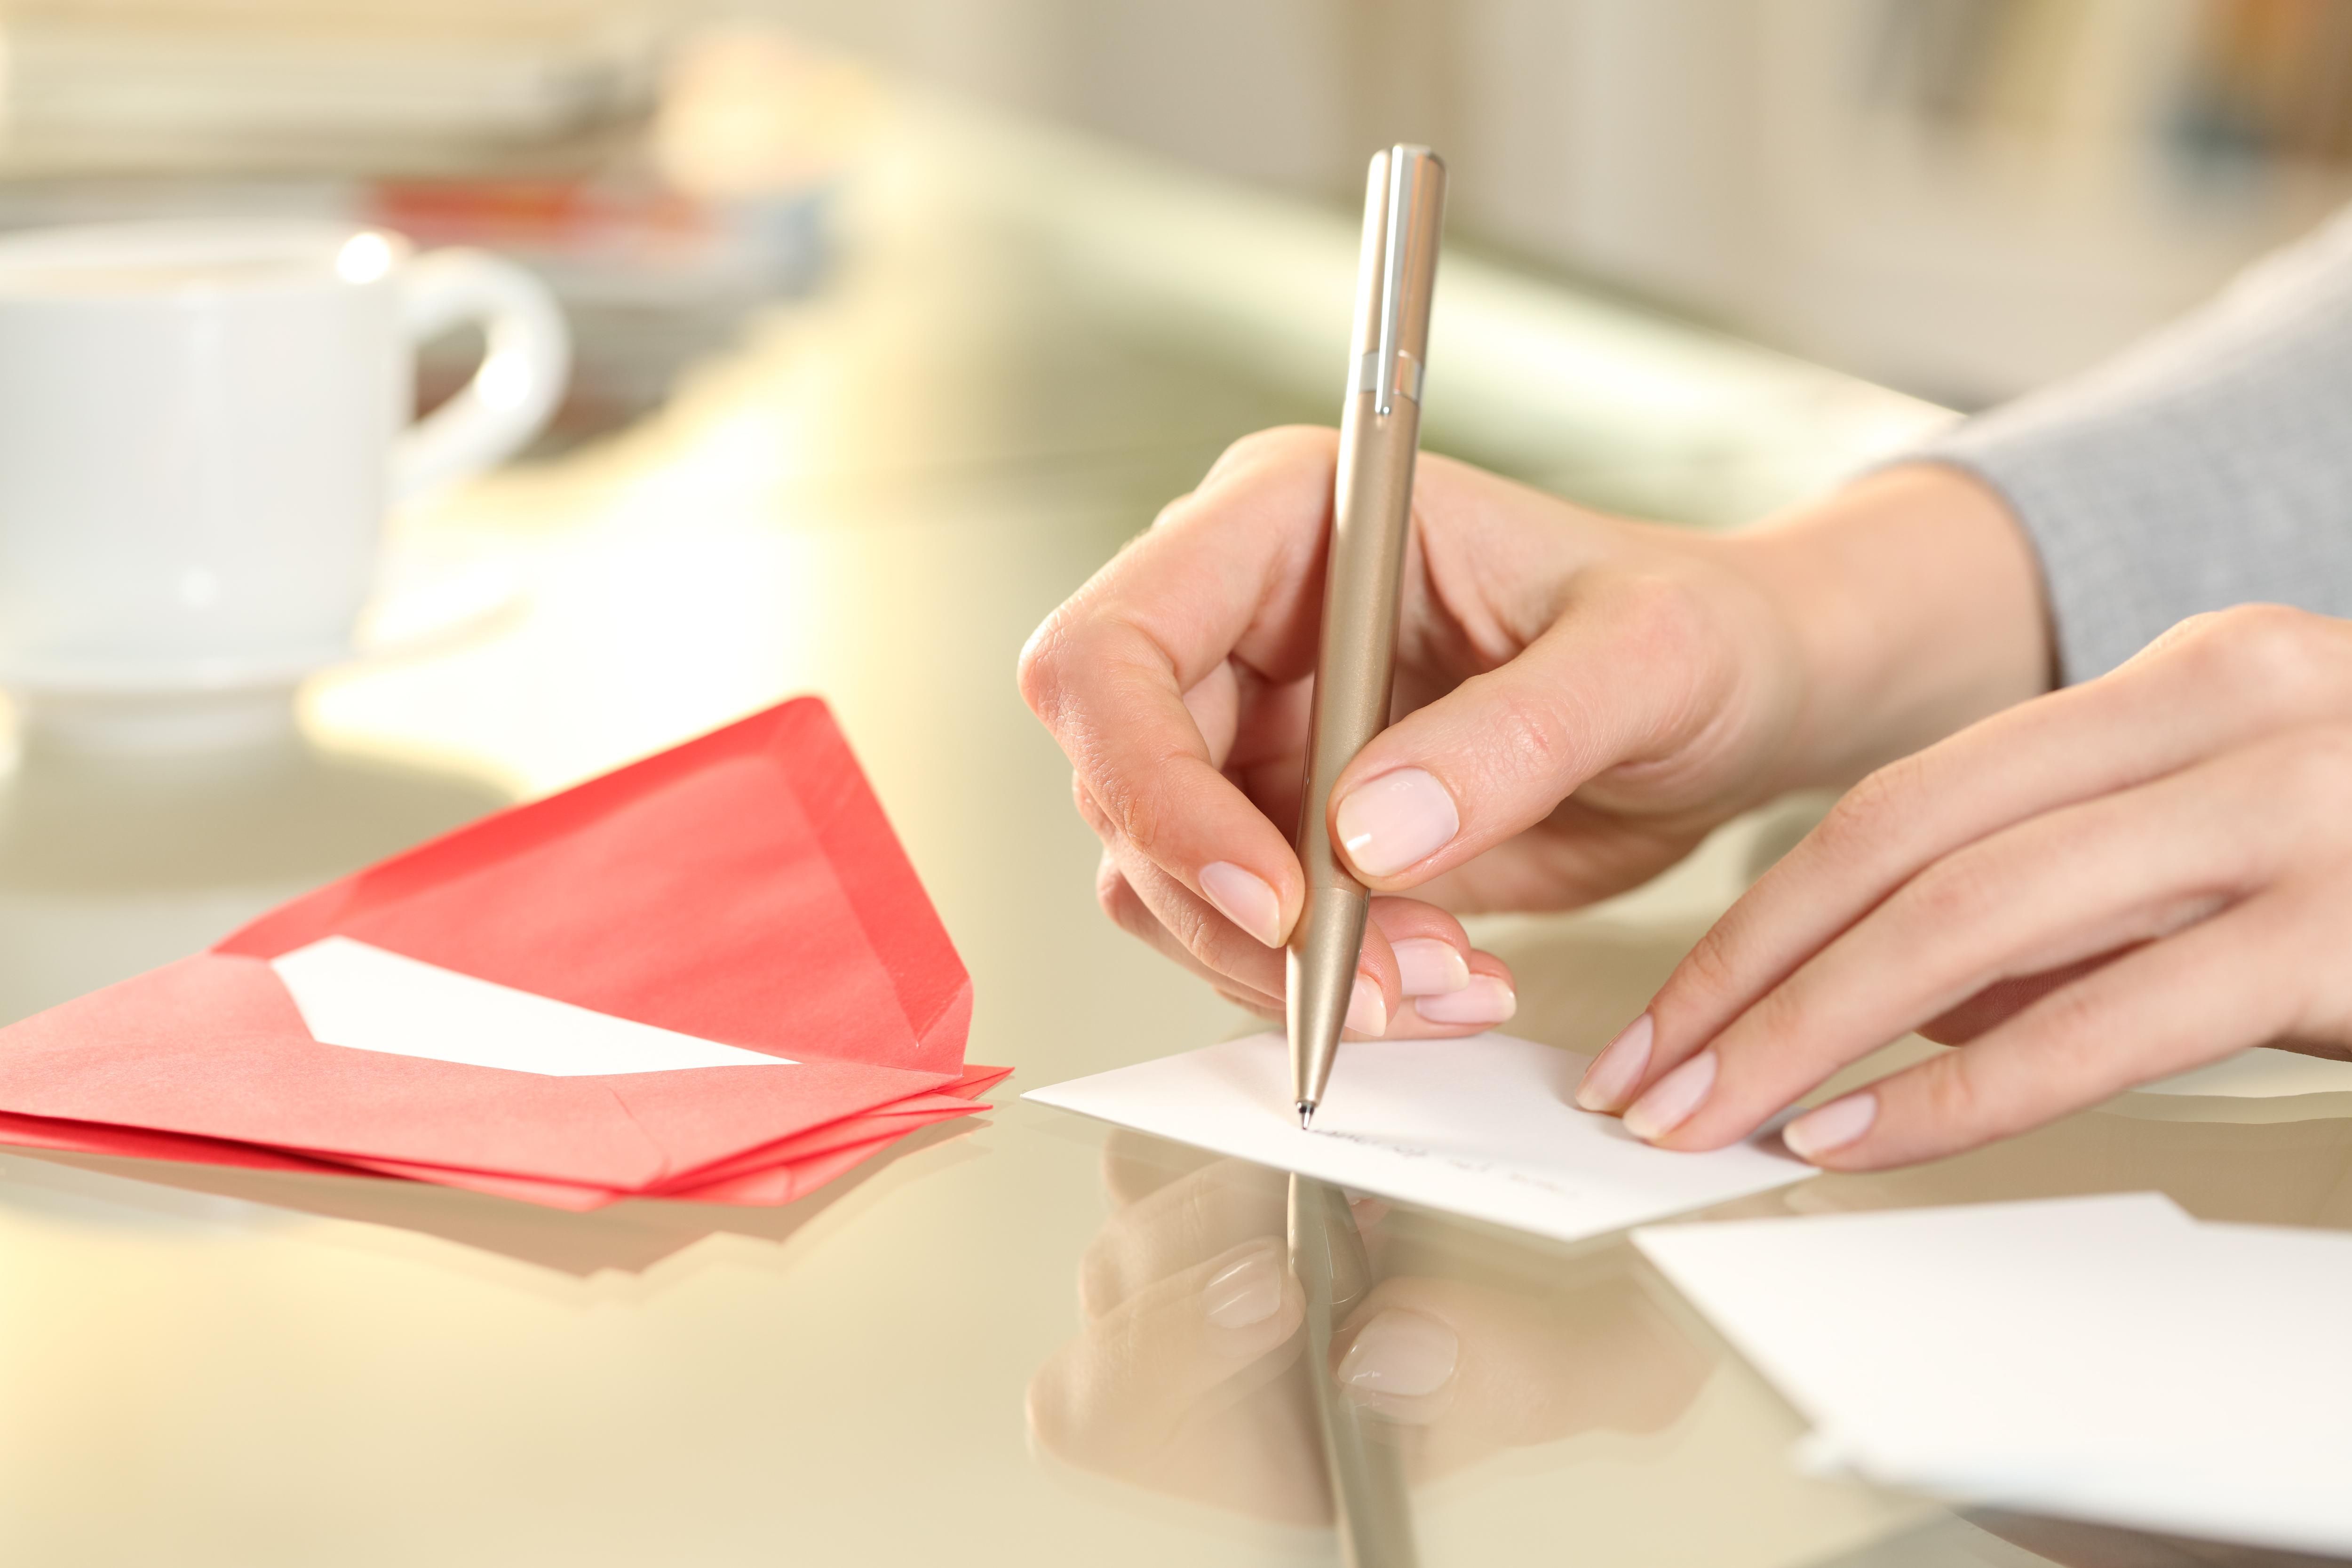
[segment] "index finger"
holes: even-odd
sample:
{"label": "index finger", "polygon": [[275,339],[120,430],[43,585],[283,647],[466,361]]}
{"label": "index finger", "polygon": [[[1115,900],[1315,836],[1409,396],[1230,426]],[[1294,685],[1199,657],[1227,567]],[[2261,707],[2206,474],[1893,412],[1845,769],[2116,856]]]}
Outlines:
{"label": "index finger", "polygon": [[1019,668],[1022,694],[1067,753],[1085,788],[1118,833],[1149,859],[1270,947],[1281,942],[1303,905],[1304,879],[1288,840],[1222,772],[1183,696],[1231,659],[1279,684],[1311,672],[1323,553],[1336,455],[1335,432],[1284,429],[1251,437],[1229,451],[1204,482],[1045,620],[1024,649]]}

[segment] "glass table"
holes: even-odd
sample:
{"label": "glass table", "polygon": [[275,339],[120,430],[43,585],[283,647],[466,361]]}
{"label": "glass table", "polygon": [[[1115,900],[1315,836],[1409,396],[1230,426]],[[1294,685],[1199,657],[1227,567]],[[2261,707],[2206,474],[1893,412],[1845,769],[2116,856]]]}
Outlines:
{"label": "glass table", "polygon": [[[1328,1563],[1337,1552],[1297,1346],[1234,1366],[1202,1338],[1182,1277],[1236,1245],[1284,1232],[1282,1178],[1024,1106],[1012,1091],[1225,1037],[1247,1021],[1101,919],[1090,890],[1097,846],[1069,807],[1066,764],[1013,689],[1013,656],[1037,621],[1244,431],[1332,416],[1354,260],[1354,218],[1237,191],[1087,142],[910,98],[898,101],[837,195],[835,264],[822,288],[755,312],[648,417],[397,520],[395,574],[476,597],[436,634],[309,681],[291,732],[207,752],[128,755],[28,721],[0,792],[0,1007],[14,1017],[197,947],[275,900],[508,800],[549,792],[803,690],[833,703],[977,982],[970,1058],[1018,1068],[994,1112],[781,1210],[635,1203],[579,1215],[423,1185],[0,1152],[0,1538],[24,1564],[1217,1563]],[[1400,1207],[1360,1212],[1377,1273],[1454,1297],[1484,1326],[1451,1409],[1402,1439],[1412,1532],[1426,1563],[1981,1564],[2253,1560],[2120,1532],[1961,1512],[1793,1466],[1803,1423],[1613,1237],[1564,1247]],[[1914,401],[1483,260],[1449,256],[1432,352],[1428,444],[1591,502],[1715,527],[1807,493],[1945,416]],[[2278,1092],[2140,1095],[1987,1152],[1896,1175],[1817,1180],[1737,1208],[1763,1214],[2158,1186],[2202,1215],[2352,1225],[2352,1092],[2324,1076]],[[1517,1033],[1590,1050],[1624,1021],[1705,923],[1819,808],[1800,800],[1732,826],[1660,882],[1593,911],[1483,925],[1524,980]]]}

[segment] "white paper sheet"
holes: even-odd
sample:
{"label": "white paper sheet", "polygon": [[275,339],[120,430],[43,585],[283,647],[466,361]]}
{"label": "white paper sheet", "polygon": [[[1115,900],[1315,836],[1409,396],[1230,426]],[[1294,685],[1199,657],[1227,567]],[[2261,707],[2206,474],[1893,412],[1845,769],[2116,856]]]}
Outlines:
{"label": "white paper sheet", "polygon": [[1634,1242],[1818,1427],[1806,1453],[1881,1481],[2005,1507],[2169,1532],[2322,1552],[2352,1552],[2352,1234],[2197,1223],[2155,1194],[1940,1209],[1646,1227]]}
{"label": "white paper sheet", "polygon": [[719,1066],[791,1066],[787,1059],[593,1011],[446,969],[342,936],[331,936],[269,960],[313,1037],[322,1044],[551,1076],[634,1074]]}
{"label": "white paper sheet", "polygon": [[1268,1033],[1031,1091],[1023,1098],[1362,1191],[1570,1241],[1794,1183],[1815,1173],[1775,1148],[1747,1144],[1704,1154],[1670,1153],[1640,1143],[1615,1119],[1578,1110],[1570,1098],[1590,1058],[1494,1033],[1457,1040],[1346,1043],[1311,1131],[1297,1126],[1285,1039]]}
{"label": "white paper sheet", "polygon": [[2146,1094],[2253,1099],[2274,1099],[2312,1094],[2352,1092],[2352,1062],[2322,1058],[2270,1047],[2251,1047],[2214,1063],[2139,1086],[2134,1092]]}

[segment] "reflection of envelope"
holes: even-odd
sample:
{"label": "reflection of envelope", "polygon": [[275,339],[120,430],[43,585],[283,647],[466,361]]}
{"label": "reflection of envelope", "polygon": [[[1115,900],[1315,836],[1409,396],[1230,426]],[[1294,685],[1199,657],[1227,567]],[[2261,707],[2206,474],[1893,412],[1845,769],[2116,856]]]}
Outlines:
{"label": "reflection of envelope", "polygon": [[971,984],[828,712],[804,698],[551,798],[500,814],[283,906],[215,948],[0,1030],[0,1138],[132,1153],[162,1133],[253,1151],[236,1164],[293,1155],[532,1196],[571,1206],[656,1190],[730,1201],[782,1201],[928,1121],[976,1110],[969,1098],[1002,1074],[963,1068]]}

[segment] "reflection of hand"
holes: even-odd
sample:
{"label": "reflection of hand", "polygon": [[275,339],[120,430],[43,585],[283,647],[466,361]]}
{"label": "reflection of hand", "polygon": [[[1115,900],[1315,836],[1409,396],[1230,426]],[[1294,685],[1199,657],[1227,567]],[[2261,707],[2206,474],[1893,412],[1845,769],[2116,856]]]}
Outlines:
{"label": "reflection of hand", "polygon": [[[1154,1187],[1123,1140],[1109,1151],[1113,1202],[1129,1196],[1090,1246],[1080,1272],[1082,1331],[1036,1373],[1029,1393],[1029,1423],[1040,1447],[1074,1463],[1165,1491],[1274,1519],[1315,1523],[1329,1517],[1312,1405],[1298,1366],[1305,1300],[1285,1262],[1286,1177],[1232,1160],[1210,1164]],[[1496,1450],[1601,1427],[1643,1432],[1670,1422],[1693,1394],[1706,1364],[1622,1277],[1547,1299],[1463,1280],[1406,1277],[1381,1282],[1335,1336],[1335,1374],[1347,1396],[1417,1432],[1410,1448],[1415,1476],[1445,1474]],[[1356,1213],[1367,1224],[1381,1206],[1365,1203]]]}
{"label": "reflection of hand", "polygon": [[[1319,1455],[1304,1385],[1286,1376],[1301,1350],[1304,1296],[1285,1261],[1286,1183],[1278,1173],[1229,1160],[1214,1163],[1136,1196],[1114,1213],[1088,1248],[1079,1272],[1080,1332],[1037,1372],[1027,1396],[1030,1428],[1039,1446],[1076,1464],[1169,1492],[1274,1519],[1313,1523],[1324,1517]],[[1138,1161],[1110,1173],[1114,1203],[1149,1180]]]}
{"label": "reflection of hand", "polygon": [[1423,1429],[1411,1450],[1417,1479],[1447,1475],[1499,1450],[1546,1443],[1588,1430],[1653,1432],[1673,1422],[1695,1394],[1707,1363],[1651,1305],[1630,1279],[1620,1275],[1558,1298],[1535,1299],[1463,1281],[1408,1277],[1383,1280],[1351,1315],[1337,1340],[1336,1376],[1349,1396],[1393,1421]]}
{"label": "reflection of hand", "polygon": [[2352,823],[2343,805],[2352,765],[2352,623],[2259,605],[2187,621],[2115,673],[2003,712],[1869,779],[1738,903],[1669,979],[1640,1022],[1594,1066],[1579,1098],[1593,1110],[1625,1105],[1628,1129],[1672,1148],[1711,1149],[1738,1139],[1841,1068],[1913,1028],[1960,1047],[1809,1113],[1785,1130],[1790,1147],[1833,1169],[1868,1169],[1944,1156],[2049,1121],[2135,1085],[2264,1042],[2339,1056],[2352,1049],[2352,1004],[2338,951],[2352,917]]}
{"label": "reflection of hand", "polygon": [[[1422,458],[1397,646],[1396,723],[1367,745],[1336,784],[1328,831],[1375,898],[1350,1028],[1396,1037],[1464,1034],[1508,1017],[1516,995],[1501,961],[1474,951],[1450,910],[1570,907],[1632,886],[1673,862],[1728,816],[1792,786],[1835,784],[2042,686],[2045,662],[2032,556],[1996,500],[1952,471],[1925,467],[1881,474],[1780,527],[1716,538],[1606,518],[1437,457]],[[1280,943],[1301,911],[1305,882],[1288,840],[1298,809],[1336,444],[1333,432],[1292,429],[1248,437],[1039,629],[1022,657],[1023,692],[1073,761],[1077,805],[1106,846],[1098,891],[1112,916],[1248,1006],[1278,1012],[1283,984]]]}

